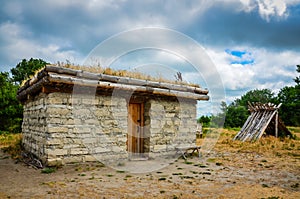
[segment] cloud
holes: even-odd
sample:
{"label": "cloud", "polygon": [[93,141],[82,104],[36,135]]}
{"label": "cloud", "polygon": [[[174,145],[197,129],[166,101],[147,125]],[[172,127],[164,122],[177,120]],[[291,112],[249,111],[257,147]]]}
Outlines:
{"label": "cloud", "polygon": [[[74,62],[81,58],[75,51],[71,50],[60,50],[64,47],[61,42],[59,43],[49,43],[46,45],[40,44],[33,40],[29,39],[31,32],[21,27],[16,24],[10,23],[4,23],[6,24],[1,24],[0,29],[0,33],[1,43],[0,52],[1,50],[0,59],[5,62],[0,62],[1,66],[1,71],[9,71],[10,67],[16,65],[22,59],[30,59],[31,57],[36,58],[41,58],[49,62],[64,61],[67,59]],[[5,36],[10,34],[10,37]]]}
{"label": "cloud", "polygon": [[[296,75],[295,65],[300,63],[300,25],[300,0],[219,0],[213,1],[207,0],[173,1],[167,0],[161,3],[154,1],[114,1],[76,0],[32,1],[11,0],[2,2],[0,9],[0,61],[1,71],[8,71],[22,59],[31,57],[40,58],[52,62],[69,60],[80,64],[93,48],[106,39],[123,31],[146,27],[158,27],[174,29],[187,35],[204,47],[216,66],[226,89],[227,100],[232,100],[250,90],[256,88],[268,88],[277,90],[286,85],[293,85],[293,79]],[[135,54],[135,60],[129,56],[120,58],[120,65],[127,63],[131,65],[140,66],[146,63],[154,63],[161,66],[172,66],[174,70],[180,70],[188,81],[199,81],[199,77],[189,69],[187,61],[202,56],[196,49],[190,48],[182,49],[180,40],[171,40],[165,35],[147,35],[156,43],[172,43],[173,52],[184,51],[185,57],[175,54],[170,51],[157,51],[150,56],[148,53]],[[202,76],[203,85],[207,86],[204,78],[214,79],[209,69],[210,63],[206,62],[200,72]],[[136,37],[128,38],[128,45],[134,45],[133,41],[138,41]],[[111,49],[118,46],[117,42]],[[147,60],[144,56],[149,56]]]}
{"label": "cloud", "polygon": [[277,92],[285,86],[289,86],[294,85],[293,77],[294,79],[297,75],[296,66],[300,61],[299,53],[291,51],[271,51],[265,48],[254,48],[247,46],[237,47],[238,48],[247,49],[246,52],[251,52],[251,57],[256,61],[252,64],[247,65],[237,64],[232,64],[232,55],[220,48],[209,48],[207,52],[215,64],[222,78],[226,91],[226,95],[230,97],[229,101],[242,95],[250,90],[267,88]]}

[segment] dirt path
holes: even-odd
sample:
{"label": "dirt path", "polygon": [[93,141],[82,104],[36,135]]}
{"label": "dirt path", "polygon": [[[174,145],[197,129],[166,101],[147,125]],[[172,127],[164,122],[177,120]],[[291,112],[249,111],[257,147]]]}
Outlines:
{"label": "dirt path", "polygon": [[279,162],[274,162],[272,158],[252,153],[217,153],[211,154],[207,160],[191,157],[186,161],[180,159],[169,166],[154,172],[143,174],[133,174],[104,167],[100,164],[77,164],[65,166],[50,174],[44,174],[39,170],[26,166],[22,163],[16,163],[6,154],[0,151],[0,198],[269,198],[273,197],[286,198],[300,198],[300,172],[299,159],[295,159],[295,164],[291,165],[283,159]]}

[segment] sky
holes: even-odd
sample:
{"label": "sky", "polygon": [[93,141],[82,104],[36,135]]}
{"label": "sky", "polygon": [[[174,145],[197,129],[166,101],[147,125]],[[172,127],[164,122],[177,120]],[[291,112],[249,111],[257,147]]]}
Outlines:
{"label": "sky", "polygon": [[[136,0],[103,1],[91,0],[53,0],[49,1],[43,0],[38,1],[32,0],[0,0],[0,71],[8,71],[23,59],[40,58],[51,63],[64,62],[68,61],[80,65],[84,64],[95,48],[108,39],[127,31],[146,28],[159,28],[177,32],[194,41],[202,47],[212,62],[221,80],[217,78],[215,81],[221,82],[225,90],[225,100],[228,104],[248,91],[255,89],[270,89],[275,93],[285,86],[290,86],[294,84],[293,78],[297,76],[296,65],[300,63],[300,0],[192,0],[188,1],[170,0],[159,1],[149,0],[142,1]],[[178,54],[164,50],[143,49],[138,51],[132,51],[119,57],[111,65],[117,68],[144,71],[151,65],[151,72],[163,76],[167,74],[171,77],[178,71],[182,72],[185,81],[199,83],[210,90],[213,85],[208,83],[206,73],[195,71],[188,60]],[[176,41],[169,45],[175,48],[182,48]],[[102,66],[101,60],[95,60]]]}

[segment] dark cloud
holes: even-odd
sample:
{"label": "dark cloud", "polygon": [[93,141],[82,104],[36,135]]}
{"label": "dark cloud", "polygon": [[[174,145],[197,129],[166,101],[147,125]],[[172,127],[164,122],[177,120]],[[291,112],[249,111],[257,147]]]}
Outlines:
{"label": "dark cloud", "polygon": [[[158,3],[154,1],[83,1],[57,0],[49,1],[43,0],[39,1],[31,0],[11,0],[9,1],[1,1],[0,12],[0,71],[7,70],[13,67],[23,58],[29,59],[30,57],[41,58],[47,61],[64,61],[68,59],[72,62],[72,57],[75,61],[82,60],[95,47],[101,42],[113,35],[131,29],[149,26],[162,27],[173,29],[188,35],[205,47],[210,49],[215,55],[216,65],[221,68],[225,84],[230,97],[239,95],[243,92],[261,85],[266,87],[277,88],[287,82],[292,83],[294,67],[297,63],[300,51],[300,4],[287,5],[287,9],[283,14],[279,12],[267,15],[260,10],[258,5],[261,1],[250,0],[248,5],[240,1],[201,1],[197,0],[187,1],[172,1],[166,0]],[[238,59],[232,58],[223,51],[227,49],[231,51],[247,52]],[[242,65],[254,65],[249,68],[243,67],[234,68],[231,64]],[[265,4],[266,8],[272,11],[274,4],[270,5]],[[252,53],[253,50],[259,52],[250,56],[247,53]],[[247,75],[247,77],[240,77],[236,74]],[[276,59],[272,56],[283,56]],[[266,78],[265,74],[269,74]]]}
{"label": "dark cloud", "polygon": [[299,7],[293,7],[289,9],[289,16],[286,18],[272,18],[271,21],[267,21],[260,17],[257,10],[252,12],[237,12],[227,7],[223,7],[216,5],[207,10],[204,16],[202,15],[197,18],[196,21],[188,25],[185,31],[205,44],[210,45],[228,46],[233,45],[249,45],[255,47],[276,48],[277,50],[288,49],[300,50],[300,16]]}

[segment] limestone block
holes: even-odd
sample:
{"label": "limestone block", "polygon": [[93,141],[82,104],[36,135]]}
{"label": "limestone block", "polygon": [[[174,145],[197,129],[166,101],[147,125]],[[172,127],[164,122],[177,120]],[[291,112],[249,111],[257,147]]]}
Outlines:
{"label": "limestone block", "polygon": [[88,154],[88,149],[84,148],[70,148],[70,155],[84,155]]}
{"label": "limestone block", "polygon": [[50,139],[45,142],[46,145],[58,145],[62,146],[63,144],[63,143],[62,139],[57,139],[53,138],[55,139]]}
{"label": "limestone block", "polygon": [[96,147],[95,149],[94,147],[94,151],[93,149],[94,153],[103,153],[112,152],[110,151],[112,150],[107,147]]}
{"label": "limestone block", "polygon": [[94,156],[90,155],[87,155],[83,156],[83,161],[86,162],[96,162],[97,160]]}
{"label": "limestone block", "polygon": [[63,165],[64,164],[76,163],[83,162],[83,156],[72,156],[68,157],[64,157],[62,161]]}
{"label": "limestone block", "polygon": [[68,128],[67,127],[59,126],[48,126],[47,128],[47,132],[50,133],[68,133]]}
{"label": "limestone block", "polygon": [[152,150],[155,152],[164,151],[168,148],[167,147],[166,145],[154,145],[154,149]]}
{"label": "limestone block", "polygon": [[66,149],[46,149],[46,154],[48,154],[48,158],[57,158],[59,156],[63,156],[68,154],[68,150]]}
{"label": "limestone block", "polygon": [[60,158],[48,158],[46,164],[49,166],[61,166],[63,163],[62,159]]}

